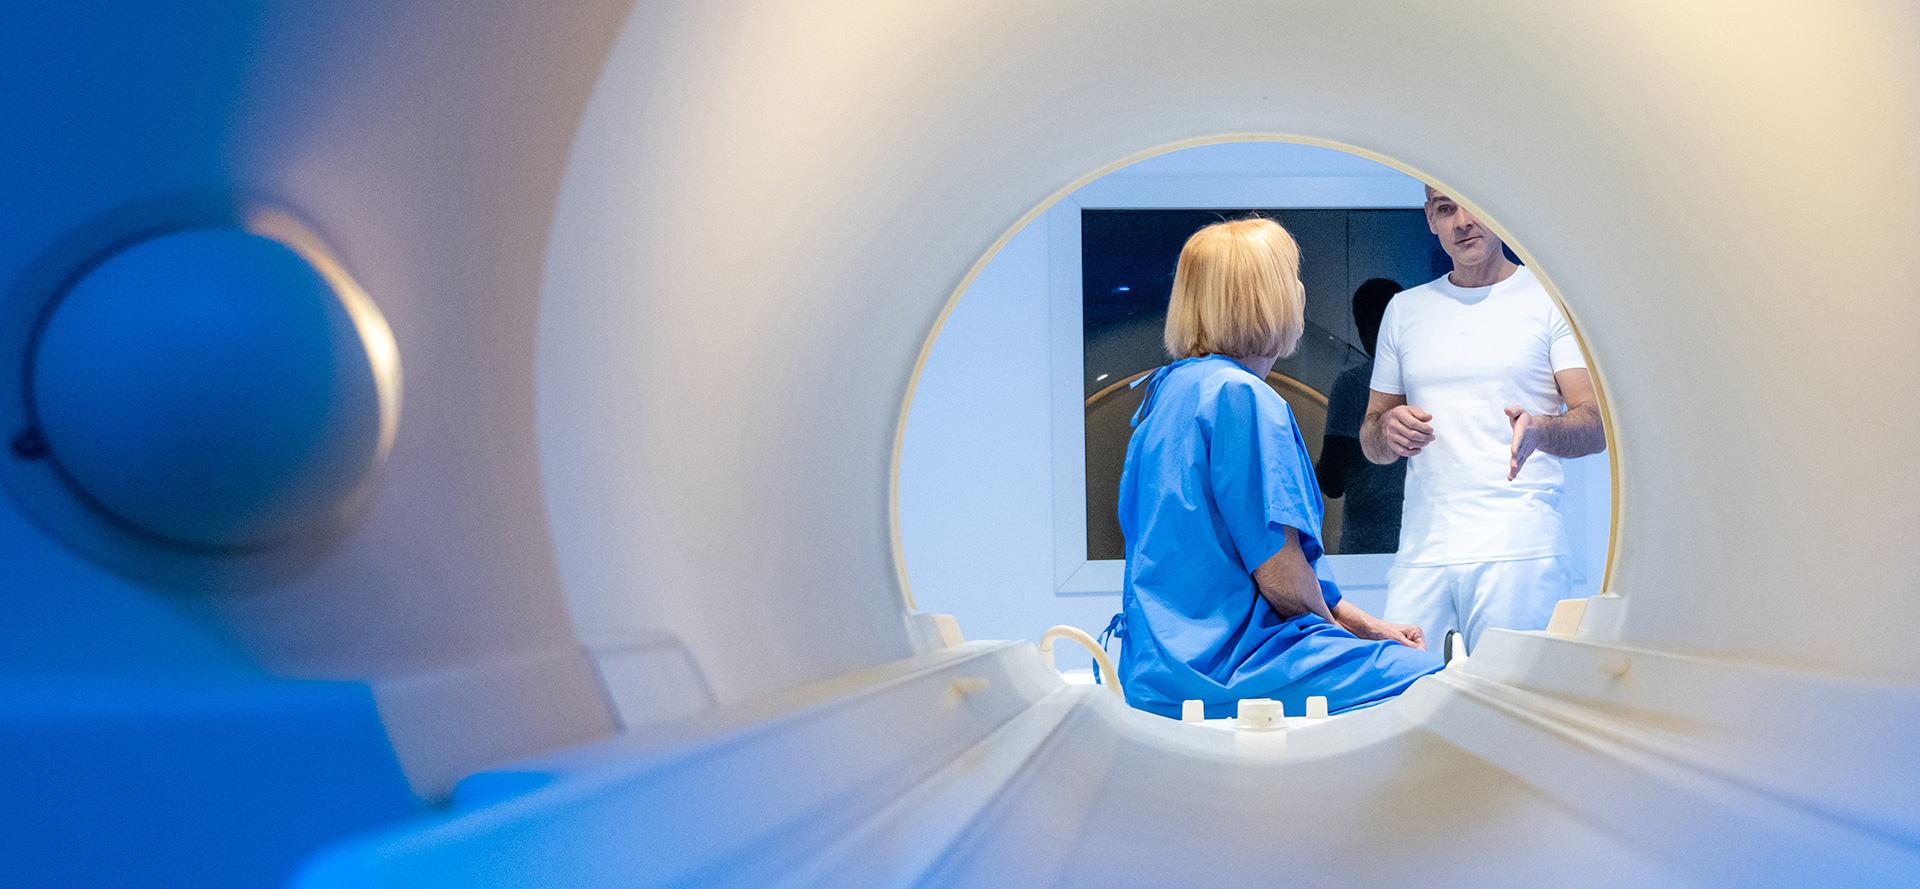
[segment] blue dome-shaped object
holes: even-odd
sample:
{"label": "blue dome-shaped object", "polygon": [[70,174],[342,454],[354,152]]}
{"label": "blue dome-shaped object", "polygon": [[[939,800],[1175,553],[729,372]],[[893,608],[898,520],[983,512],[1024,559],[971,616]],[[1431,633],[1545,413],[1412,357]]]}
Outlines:
{"label": "blue dome-shaped object", "polygon": [[244,549],[269,545],[316,526],[352,498],[380,457],[383,430],[380,386],[367,343],[336,286],[303,256],[278,240],[236,229],[215,228],[178,232],[143,241],[108,258],[76,281],[49,313],[29,356],[31,413],[50,457],[69,484],[101,510],[140,532],[193,548]]}

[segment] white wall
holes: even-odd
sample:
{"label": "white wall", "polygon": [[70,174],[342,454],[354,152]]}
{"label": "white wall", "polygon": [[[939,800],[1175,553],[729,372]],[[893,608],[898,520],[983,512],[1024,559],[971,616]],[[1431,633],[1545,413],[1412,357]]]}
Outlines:
{"label": "white wall", "polygon": [[[1900,458],[1920,421],[1906,406],[1920,366],[1905,358],[1920,320],[1914,243],[1920,243],[1920,122],[1911,5],[1877,2],[1482,4],[1463,11],[1403,1],[1366,14],[1338,4],[1098,2],[802,2],[708,0],[637,5],[585,115],[560,195],[539,312],[539,449],[558,572],[580,625],[682,639],[723,704],[898,659],[909,652],[891,518],[895,434],[925,336],[978,260],[1024,216],[1092,172],[1156,149],[1251,133],[1306,136],[1376,150],[1457,191],[1569,295],[1611,399],[1623,515],[1610,594],[1590,601],[1577,645],[1784,660],[1799,669],[1911,683],[1920,677],[1920,650],[1898,633],[1862,632],[1862,615],[1894,628],[1920,620],[1910,536],[1920,524],[1920,465]],[[1617,687],[1647,694],[1670,688],[1634,669]],[[1831,434],[1834,416],[1859,420],[1852,435]]]}
{"label": "white wall", "polygon": [[978,276],[947,319],[941,338],[929,355],[911,409],[901,458],[900,509],[902,541],[917,606],[924,611],[955,614],[968,638],[1037,638],[1047,627],[1066,622],[1097,633],[1117,608],[1117,596],[1059,597],[1054,592],[1053,466],[1048,281],[1048,227],[1044,217],[1012,238]]}
{"label": "white wall", "polygon": [[[899,489],[902,547],[916,603],[922,611],[954,614],[968,638],[1037,638],[1049,625],[1070,624],[1097,633],[1119,607],[1120,563],[1085,559],[1079,216],[1082,207],[1418,207],[1424,197],[1420,181],[1373,161],[1330,149],[1281,142],[1239,142],[1195,147],[1146,159],[1084,185],[1023,228],[992,258],[959,299],[938,334],[917,382],[902,448]],[[1566,462],[1568,485],[1563,507],[1576,564],[1575,598],[1599,591],[1607,549],[1611,498],[1607,457],[1600,455]],[[1390,555],[1329,557],[1328,566],[1357,606],[1379,613]],[[1324,312],[1323,327],[1347,317],[1345,302]]]}

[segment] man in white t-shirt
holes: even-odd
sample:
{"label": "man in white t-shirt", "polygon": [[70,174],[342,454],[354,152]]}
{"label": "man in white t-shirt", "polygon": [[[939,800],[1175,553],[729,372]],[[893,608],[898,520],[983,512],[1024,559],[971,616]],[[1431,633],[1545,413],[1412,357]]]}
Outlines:
{"label": "man in white t-shirt", "polygon": [[1472,648],[1487,628],[1544,629],[1557,602],[1569,594],[1568,546],[1558,508],[1564,478],[1560,460],[1604,451],[1605,438],[1588,369],[1566,319],[1530,270],[1507,259],[1501,239],[1451,198],[1428,187],[1425,212],[1431,229],[1455,265],[1451,274],[1398,294],[1388,306],[1378,338],[1367,414],[1360,431],[1361,448],[1374,464],[1409,458],[1399,549],[1389,579],[1384,620],[1418,625],[1436,644],[1457,628]]}

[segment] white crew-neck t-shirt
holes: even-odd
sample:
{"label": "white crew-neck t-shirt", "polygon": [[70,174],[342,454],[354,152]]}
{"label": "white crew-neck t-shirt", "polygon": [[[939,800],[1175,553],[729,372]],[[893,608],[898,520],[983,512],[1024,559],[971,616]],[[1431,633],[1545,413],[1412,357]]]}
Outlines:
{"label": "white crew-neck t-shirt", "polygon": [[1561,459],[1537,450],[1514,481],[1507,481],[1513,431],[1503,408],[1516,404],[1535,414],[1557,414],[1563,406],[1553,373],[1587,366],[1566,319],[1528,268],[1519,266],[1506,280],[1487,287],[1461,288],[1444,277],[1397,294],[1388,305],[1380,329],[1370,389],[1406,396],[1407,403],[1431,414],[1435,440],[1409,460],[1397,566],[1427,566],[1545,557],[1570,553],[1558,509],[1564,477]]}

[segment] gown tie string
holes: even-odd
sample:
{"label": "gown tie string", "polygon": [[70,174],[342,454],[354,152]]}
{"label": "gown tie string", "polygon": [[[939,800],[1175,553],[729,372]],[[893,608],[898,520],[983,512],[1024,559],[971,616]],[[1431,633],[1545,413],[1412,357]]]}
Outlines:
{"label": "gown tie string", "polygon": [[1129,389],[1136,389],[1145,384],[1146,390],[1141,402],[1130,420],[1130,426],[1138,427],[1148,413],[1158,386],[1175,365],[1170,364],[1161,367],[1129,384]]}
{"label": "gown tie string", "polygon": [[[1125,613],[1122,611],[1115,614],[1107,626],[1100,634],[1097,641],[1103,651],[1107,649],[1109,640],[1119,636],[1123,637],[1126,628]],[[1092,661],[1094,679],[1096,684],[1103,684],[1098,661]]]}

